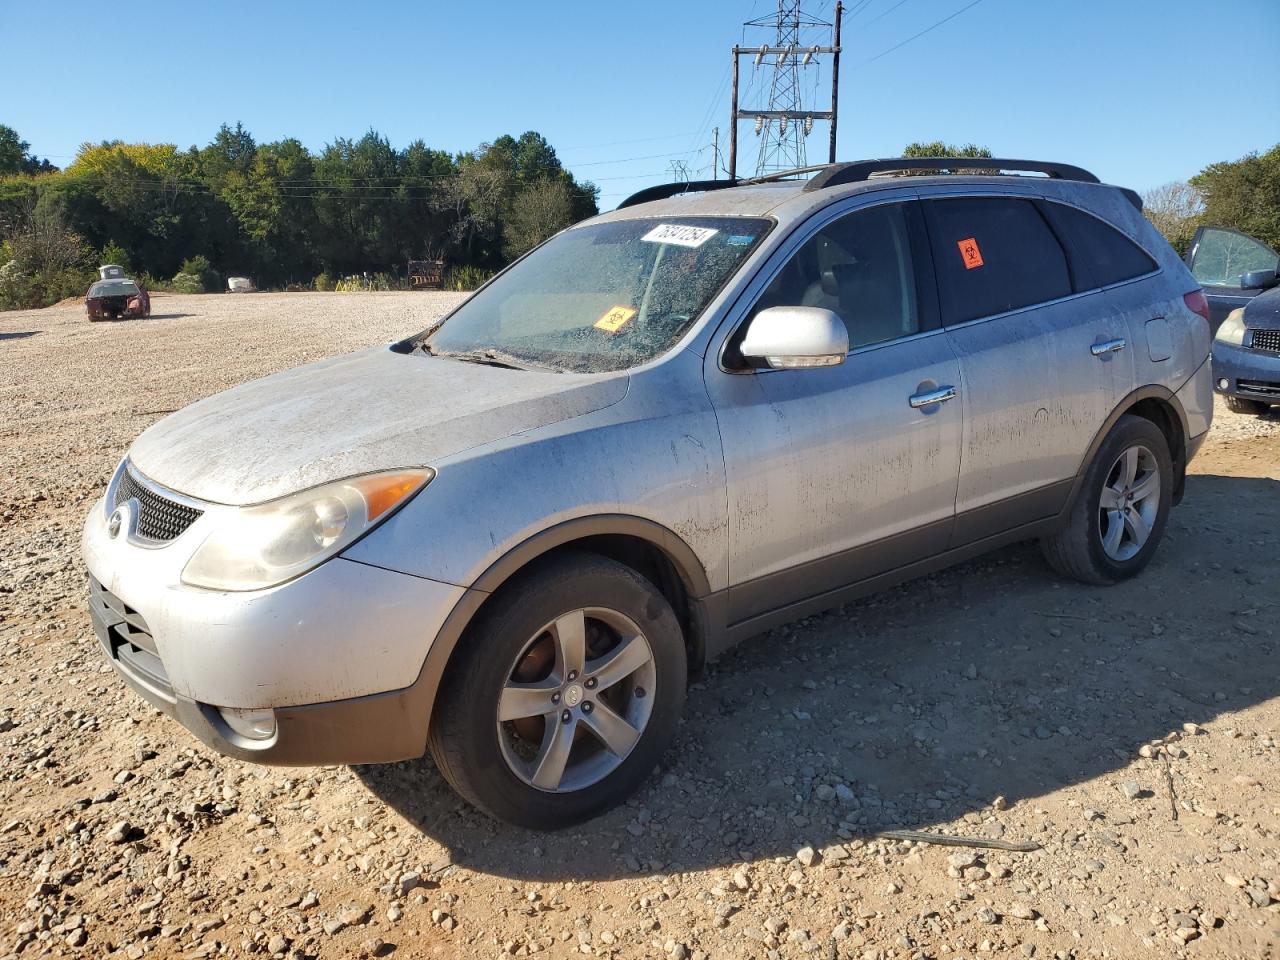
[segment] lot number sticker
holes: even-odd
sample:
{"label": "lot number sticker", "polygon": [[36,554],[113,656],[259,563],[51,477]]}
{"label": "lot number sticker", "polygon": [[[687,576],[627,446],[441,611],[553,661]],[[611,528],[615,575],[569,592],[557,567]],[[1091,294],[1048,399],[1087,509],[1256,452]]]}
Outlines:
{"label": "lot number sticker", "polygon": [[623,306],[613,306],[595,322],[594,327],[611,333],[616,333],[638,313],[636,309]]}
{"label": "lot number sticker", "polygon": [[660,224],[642,237],[642,241],[671,244],[691,248],[698,248],[719,231],[717,229],[675,224]]}
{"label": "lot number sticker", "polygon": [[965,268],[970,269],[981,267],[985,264],[975,237],[971,237],[957,241]]}

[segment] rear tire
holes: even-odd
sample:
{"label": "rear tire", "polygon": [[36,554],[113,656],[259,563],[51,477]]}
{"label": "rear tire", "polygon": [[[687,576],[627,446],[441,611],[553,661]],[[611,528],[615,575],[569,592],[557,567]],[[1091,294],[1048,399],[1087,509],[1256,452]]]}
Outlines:
{"label": "rear tire", "polygon": [[1269,404],[1251,399],[1228,395],[1223,395],[1228,410],[1237,414],[1254,415],[1261,415],[1269,411]]}
{"label": "rear tire", "polygon": [[1049,564],[1059,573],[1085,583],[1112,584],[1136,575],[1148,564],[1161,538],[1171,509],[1175,478],[1168,443],[1162,431],[1151,421],[1131,415],[1123,415],[1105,439],[1088,468],[1062,530],[1041,540],[1042,551]]}
{"label": "rear tire", "polygon": [[594,554],[574,552],[557,557],[500,590],[467,632],[446,673],[433,713],[429,737],[430,752],[444,777],[462,797],[489,815],[517,826],[545,830],[562,828],[585,821],[626,800],[650,774],[674,735],[685,697],[687,658],[681,627],[670,605],[652,583],[630,568]]}

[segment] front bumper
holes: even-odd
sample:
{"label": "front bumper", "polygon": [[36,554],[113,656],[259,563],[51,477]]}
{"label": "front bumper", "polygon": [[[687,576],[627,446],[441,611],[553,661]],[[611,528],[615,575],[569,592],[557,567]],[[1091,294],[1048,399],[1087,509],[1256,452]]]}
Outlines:
{"label": "front bumper", "polygon": [[[131,688],[217,751],[246,760],[285,765],[389,762],[423,755],[433,690],[420,682],[427,653],[448,616],[467,591],[460,587],[398,573],[337,557],[291,582],[263,591],[227,594],[181,584],[181,570],[201,539],[201,517],[182,535],[158,548],[138,545],[125,535],[110,537],[103,502],[97,503],[86,521],[82,549],[90,575],[90,608],[95,631],[113,666]],[[251,740],[229,729],[216,708],[274,709],[277,730],[269,740]]]}
{"label": "front bumper", "polygon": [[412,688],[349,699],[277,709],[275,734],[267,740],[251,740],[231,730],[214,706],[175,694],[158,658],[145,648],[145,622],[90,578],[90,614],[96,636],[115,671],[136,694],[179,723],[216,752],[243,760],[281,766],[382,763],[417,758],[424,753],[431,706]]}
{"label": "front bumper", "polygon": [[[1214,341],[1212,349],[1213,388],[1216,393],[1273,403],[1280,403],[1280,354],[1268,353]],[[1226,388],[1219,386],[1219,380],[1227,380]]]}

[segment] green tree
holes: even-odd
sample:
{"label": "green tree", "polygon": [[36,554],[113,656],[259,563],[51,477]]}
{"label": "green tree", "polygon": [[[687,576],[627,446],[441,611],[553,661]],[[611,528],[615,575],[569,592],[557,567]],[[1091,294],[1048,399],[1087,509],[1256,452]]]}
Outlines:
{"label": "green tree", "polygon": [[[965,158],[988,158],[993,155],[988,148],[971,143],[960,146],[939,141],[931,142],[912,142],[904,148],[902,156],[908,158],[956,157]],[[904,171],[909,175],[931,175],[936,171]],[[966,169],[955,172],[974,173],[984,173],[982,169]]]}
{"label": "green tree", "polygon": [[0,123],[0,177],[9,176],[16,174],[36,174],[54,172],[57,168],[46,159],[39,159],[29,153],[29,143],[20,139],[16,130]]}
{"label": "green tree", "polygon": [[1263,153],[1252,153],[1238,160],[1211,164],[1190,180],[1191,185],[1199,190],[1203,197],[1204,206],[1202,223],[1233,228],[1257,238],[1275,249],[1280,249],[1280,143]]}

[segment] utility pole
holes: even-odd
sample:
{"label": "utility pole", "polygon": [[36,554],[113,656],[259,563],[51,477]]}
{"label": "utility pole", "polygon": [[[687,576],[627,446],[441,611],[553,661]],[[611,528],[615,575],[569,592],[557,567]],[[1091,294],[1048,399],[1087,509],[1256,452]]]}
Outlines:
{"label": "utility pole", "polygon": [[712,180],[718,180],[719,162],[719,128],[717,126],[713,128],[713,175]]}
{"label": "utility pole", "polygon": [[[811,133],[815,120],[830,121],[829,162],[835,162],[840,32],[843,4],[837,1],[832,23],[808,17],[801,9],[799,0],[777,0],[777,12],[772,19],[761,18],[745,23],[746,27],[773,27],[774,43],[753,47],[733,46],[729,172],[731,179],[737,178],[737,124],[742,119],[754,120],[757,135],[762,136],[756,167],[756,176],[806,166],[805,138]],[[773,59],[769,101],[766,109],[740,108],[739,99],[740,60],[743,55],[752,56],[758,69],[768,57]],[[818,63],[817,57],[825,54],[832,55],[832,84],[829,110],[806,109],[802,101],[800,70]],[[806,28],[826,28],[832,30],[832,45],[801,45],[801,31]]]}

